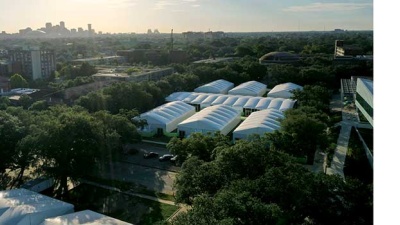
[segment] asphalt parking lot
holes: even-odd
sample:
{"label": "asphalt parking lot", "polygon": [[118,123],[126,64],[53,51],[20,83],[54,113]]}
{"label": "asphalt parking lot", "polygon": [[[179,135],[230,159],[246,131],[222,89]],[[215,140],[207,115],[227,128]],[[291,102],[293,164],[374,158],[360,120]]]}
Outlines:
{"label": "asphalt parking lot", "polygon": [[[134,144],[130,146],[130,147],[135,149],[139,151],[135,154],[124,154],[122,158],[121,156],[120,162],[128,163],[130,164],[157,169],[164,170],[172,172],[179,172],[180,168],[174,165],[172,162],[168,161],[160,162],[158,158],[165,154],[170,154],[170,152],[164,147],[160,145],[145,143],[140,143],[138,144]],[[150,158],[146,159],[142,156],[147,152],[154,152],[158,153],[158,157]]]}
{"label": "asphalt parking lot", "polygon": [[[168,161],[160,162],[159,157],[165,154],[169,154],[169,151],[164,147],[165,146],[145,143],[136,144],[130,145],[129,148],[137,150],[136,154],[128,154],[126,153],[121,155],[120,159],[115,162],[111,162],[103,167],[99,172],[101,177],[108,179],[118,180],[140,184],[151,190],[167,194],[173,195],[175,191],[174,190],[173,185],[176,176],[180,168],[174,165],[172,162]],[[144,159],[143,154],[147,152],[158,152],[158,157]]]}

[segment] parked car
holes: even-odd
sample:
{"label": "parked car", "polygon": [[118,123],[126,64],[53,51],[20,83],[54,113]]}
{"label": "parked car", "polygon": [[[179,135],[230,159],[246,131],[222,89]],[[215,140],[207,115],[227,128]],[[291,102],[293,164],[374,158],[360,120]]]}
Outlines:
{"label": "parked car", "polygon": [[165,161],[169,161],[170,159],[174,157],[174,155],[170,154],[164,154],[163,156],[159,157],[159,161],[161,162]]}
{"label": "parked car", "polygon": [[160,155],[158,153],[154,152],[147,152],[149,153],[144,153],[143,157],[146,159],[152,158],[156,158]]}

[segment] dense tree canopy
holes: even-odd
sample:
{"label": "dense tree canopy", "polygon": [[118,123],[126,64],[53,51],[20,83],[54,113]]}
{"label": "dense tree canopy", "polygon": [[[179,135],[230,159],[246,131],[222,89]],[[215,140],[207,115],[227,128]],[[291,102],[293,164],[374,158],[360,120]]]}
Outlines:
{"label": "dense tree canopy", "polygon": [[[172,224],[324,224],[372,224],[372,206],[371,187],[354,180],[350,180],[346,183],[339,177],[322,174],[314,174],[295,162],[291,157],[279,151],[272,151],[267,147],[268,140],[262,138],[251,142],[245,141],[239,141],[233,146],[220,146],[216,152],[215,160],[207,161],[199,160],[196,156],[188,158],[183,164],[181,172],[178,176],[176,182],[177,191],[176,196],[177,201],[191,204],[192,208],[186,213],[182,213],[172,220]],[[352,197],[351,193],[356,190],[360,193]],[[214,150],[204,149],[209,152]],[[192,138],[188,138],[189,143]]]}

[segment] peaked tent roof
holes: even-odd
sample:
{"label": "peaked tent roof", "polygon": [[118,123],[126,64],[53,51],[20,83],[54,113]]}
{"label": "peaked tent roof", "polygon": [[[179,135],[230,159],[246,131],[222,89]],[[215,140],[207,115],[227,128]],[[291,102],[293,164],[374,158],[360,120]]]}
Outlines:
{"label": "peaked tent roof", "polygon": [[173,101],[175,102],[170,102],[156,108],[148,112],[141,114],[140,117],[135,117],[138,119],[146,119],[149,123],[166,124],[166,132],[170,132],[177,128],[176,127],[178,123],[189,117],[195,113],[195,107],[192,106],[181,101]]}
{"label": "peaked tent roof", "polygon": [[288,82],[290,83],[285,83],[277,85],[272,89],[268,92],[267,96],[270,97],[290,98],[292,95],[291,91],[298,89],[302,90],[303,88],[302,86],[292,83]]}
{"label": "peaked tent roof", "polygon": [[198,93],[180,92],[178,93],[173,93],[165,99],[168,101],[182,101],[189,104],[210,105],[226,105],[233,106],[237,109],[242,108],[263,110],[261,109],[274,108],[283,111],[294,107],[295,100],[284,98],[260,97],[247,96],[235,95],[211,94],[207,93]]}
{"label": "peaked tent roof", "polygon": [[276,130],[280,129],[280,122],[277,120],[284,118],[284,114],[280,111],[275,109],[266,109],[258,112],[254,112],[239,125],[233,132],[233,138],[246,138],[252,134],[257,134],[262,135],[267,132],[272,132]]}
{"label": "peaked tent roof", "polygon": [[267,89],[267,85],[264,84],[256,81],[249,81],[244,83],[243,83],[232,89],[228,91],[228,94],[235,95],[255,96],[262,96],[266,93]]}
{"label": "peaked tent roof", "polygon": [[228,89],[229,91],[232,87],[233,89],[234,84],[228,81],[221,79],[220,79],[201,86],[197,88],[194,90],[195,92],[208,93],[217,93],[224,94],[228,93]]}
{"label": "peaked tent roof", "polygon": [[193,128],[198,130],[219,131],[223,134],[229,133],[232,123],[235,123],[235,119],[238,122],[232,126],[236,126],[240,121],[240,113],[232,107],[223,105],[217,105],[215,106],[211,106],[204,109],[199,112],[191,117],[182,122],[178,125],[178,129],[181,130],[187,128]]}
{"label": "peaked tent roof", "polygon": [[133,224],[129,223],[101,214],[95,212],[90,210],[83,210],[85,211],[81,211],[61,216],[46,219],[41,225],[131,225]]}
{"label": "peaked tent roof", "polygon": [[0,224],[28,224],[37,225],[44,221],[44,219],[56,216],[64,215],[64,214],[73,212],[74,206],[71,204],[64,202],[58,200],[35,192],[24,189],[13,189],[15,190],[0,191]]}

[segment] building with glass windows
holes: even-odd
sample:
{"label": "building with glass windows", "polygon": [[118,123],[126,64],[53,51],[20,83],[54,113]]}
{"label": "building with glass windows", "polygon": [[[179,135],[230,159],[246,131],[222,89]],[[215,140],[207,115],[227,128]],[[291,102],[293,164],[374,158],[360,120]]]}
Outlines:
{"label": "building with glass windows", "polygon": [[368,79],[359,78],[357,79],[356,96],[356,102],[355,100],[356,106],[358,111],[362,113],[364,117],[368,120],[368,121],[373,127],[373,81]]}

